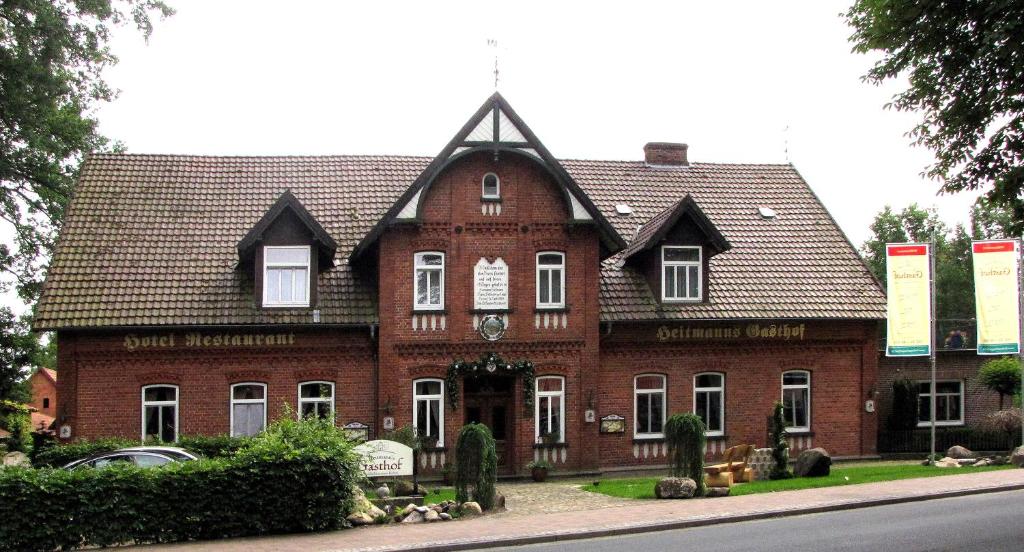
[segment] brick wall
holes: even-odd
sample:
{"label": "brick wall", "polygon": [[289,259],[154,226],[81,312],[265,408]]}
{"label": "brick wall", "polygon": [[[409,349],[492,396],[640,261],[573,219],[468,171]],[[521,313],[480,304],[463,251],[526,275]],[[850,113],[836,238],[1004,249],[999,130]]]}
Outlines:
{"label": "brick wall", "polygon": [[[29,404],[40,412],[48,416],[55,416],[57,392],[56,386],[51,379],[40,370],[33,374],[30,380],[32,391],[32,400]],[[44,406],[44,399],[49,399],[48,406]]]}
{"label": "brick wall", "polygon": [[[360,329],[283,330],[294,336],[293,343],[277,346],[187,346],[186,335],[189,331],[135,331],[92,333],[58,333],[59,395],[58,424],[72,426],[72,438],[93,438],[107,436],[141,438],[141,388],[153,384],[173,384],[179,387],[179,434],[220,434],[229,432],[230,386],[235,383],[254,382],[267,383],[267,419],[272,420],[282,415],[284,406],[297,410],[298,383],[305,381],[322,380],[335,382],[335,406],[339,425],[355,420],[373,425],[373,349],[368,330]],[[282,334],[280,330],[268,329],[235,328],[215,331],[194,330],[206,335]],[[126,347],[127,336],[161,338],[172,334],[176,337],[173,347],[166,338],[163,345]]]}
{"label": "brick wall", "polygon": [[[978,382],[976,377],[981,365],[995,357],[977,355],[974,350],[938,350],[936,360],[936,380],[957,380],[963,382],[964,395],[964,421],[966,426],[976,426],[984,416],[998,410],[999,402],[998,394],[990,391]],[[896,379],[907,378],[913,381],[931,381],[930,362],[928,357],[912,357],[904,358],[886,357],[882,351],[879,355],[879,378],[878,399],[880,427],[884,430],[892,405],[892,384]],[[1004,406],[1009,406],[1011,400],[1007,398]]]}

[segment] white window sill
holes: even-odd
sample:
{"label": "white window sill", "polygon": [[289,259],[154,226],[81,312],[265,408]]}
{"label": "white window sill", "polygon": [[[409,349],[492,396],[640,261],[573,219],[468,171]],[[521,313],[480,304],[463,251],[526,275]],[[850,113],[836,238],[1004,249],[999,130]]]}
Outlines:
{"label": "white window sill", "polygon": [[307,302],[302,303],[264,303],[262,306],[265,308],[309,308],[310,304]]}
{"label": "white window sill", "polygon": [[784,429],[786,433],[803,434],[810,433],[809,427],[788,427]]}
{"label": "white window sill", "polygon": [[634,434],[634,440],[663,440],[665,437],[663,433],[646,433],[642,434]]}
{"label": "white window sill", "polygon": [[[956,427],[965,425],[963,421],[940,421],[935,423],[935,427]],[[930,428],[932,424],[929,420],[929,422],[918,422],[917,428]]]}

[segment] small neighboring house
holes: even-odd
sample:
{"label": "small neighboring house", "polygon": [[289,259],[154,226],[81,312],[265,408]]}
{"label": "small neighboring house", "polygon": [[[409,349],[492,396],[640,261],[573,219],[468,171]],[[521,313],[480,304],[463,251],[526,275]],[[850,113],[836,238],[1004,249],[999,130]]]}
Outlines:
{"label": "small neighboring house", "polygon": [[32,391],[32,399],[29,404],[34,410],[31,414],[31,423],[33,431],[49,430],[53,424],[57,409],[57,371],[47,368],[39,368],[29,379]]}

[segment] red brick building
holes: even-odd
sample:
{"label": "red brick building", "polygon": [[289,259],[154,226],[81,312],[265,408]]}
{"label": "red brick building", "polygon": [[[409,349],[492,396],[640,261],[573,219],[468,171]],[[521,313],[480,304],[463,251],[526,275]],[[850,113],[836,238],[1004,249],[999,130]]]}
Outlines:
{"label": "red brick building", "polygon": [[772,403],[784,399],[794,449],[820,445],[839,457],[875,454],[876,324],[884,315],[884,295],[834,221],[792,166],[689,163],[683,144],[650,143],[640,161],[557,160],[499,94],[492,96],[437,156],[221,157],[102,154],[86,159],[38,309],[35,329],[57,331],[60,397],[58,423],[69,438],[115,435],[172,439],[184,433],[255,433],[288,408],[301,414],[333,415],[337,423],[375,436],[392,427],[411,425],[429,442],[421,461],[427,472],[444,466],[459,427],[472,420],[488,424],[499,441],[502,470],[517,474],[534,458],[544,457],[566,472],[663,465],[662,423],[671,412],[698,412],[709,425],[709,455],[737,443],[764,443]]}

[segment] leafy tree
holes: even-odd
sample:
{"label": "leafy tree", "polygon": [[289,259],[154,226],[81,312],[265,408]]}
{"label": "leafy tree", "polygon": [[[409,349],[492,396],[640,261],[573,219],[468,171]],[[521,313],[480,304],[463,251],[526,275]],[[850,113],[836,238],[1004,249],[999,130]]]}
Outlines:
{"label": "leafy tree", "polygon": [[488,427],[482,424],[470,423],[461,428],[456,444],[455,477],[456,500],[461,503],[471,500],[478,502],[484,511],[493,508],[496,492],[495,488],[497,467],[497,458],[495,441]]}
{"label": "leafy tree", "polygon": [[844,16],[854,32],[850,38],[856,52],[882,54],[863,79],[877,85],[892,80],[907,80],[910,86],[893,97],[887,108],[921,113],[921,120],[908,134],[916,142],[935,153],[935,161],[924,174],[941,182],[940,191],[951,192],[988,188],[986,200],[1013,211],[1012,234],[1019,235],[1024,227],[1024,200],[1020,197],[1024,184],[1024,0],[962,0],[955,2],[908,0],[857,0]]}
{"label": "leafy tree", "polygon": [[[147,37],[152,33],[151,15],[168,16],[174,12],[160,0],[20,0],[0,2],[0,183],[0,235],[12,235],[11,243],[0,243],[0,293],[7,293],[13,286],[20,298],[30,305],[37,299],[42,279],[83,154],[119,147],[98,132],[94,111],[100,104],[112,101],[117,94],[102,80],[102,71],[118,61],[109,46],[111,28],[131,23]],[[14,344],[34,345],[22,338],[23,324],[8,311],[0,315],[3,353],[7,355]],[[19,375],[18,364],[0,367],[0,397],[4,397]]]}
{"label": "leafy tree", "polygon": [[918,419],[918,398],[915,384],[910,380],[903,378],[893,382],[893,404],[888,420],[888,428],[896,431],[911,430],[917,427]]}
{"label": "leafy tree", "polygon": [[978,380],[989,389],[999,394],[999,408],[1003,409],[1003,400],[1005,396],[1013,395],[1021,391],[1021,365],[1019,359],[1015,357],[1006,356],[991,360],[983,364],[978,373]]}
{"label": "leafy tree", "polygon": [[705,425],[699,416],[691,413],[671,415],[666,422],[664,428],[665,437],[668,447],[668,455],[673,477],[687,477],[693,480],[697,486],[695,496],[702,496],[704,492],[704,469]]}
{"label": "leafy tree", "polygon": [[769,474],[769,478],[773,480],[780,479],[787,479],[792,477],[792,472],[790,472],[788,467],[789,457],[789,447],[785,428],[784,411],[782,402],[776,402],[773,409],[773,414],[771,419],[770,442],[774,464]]}

